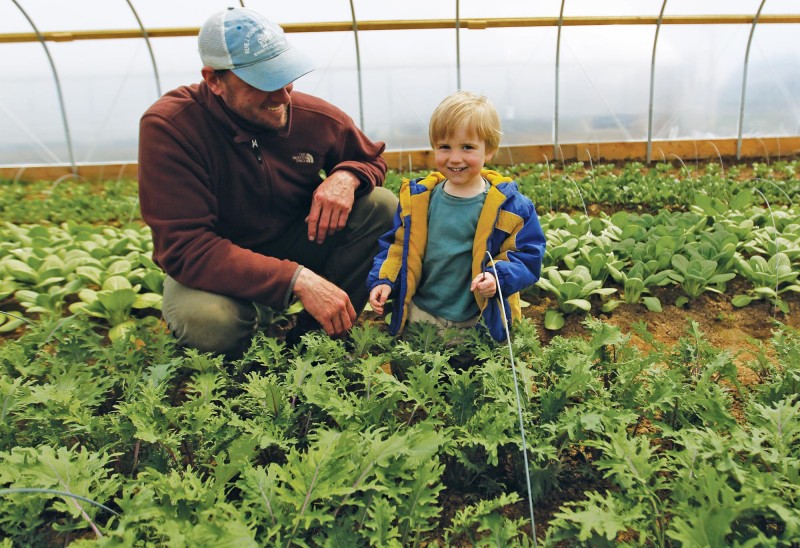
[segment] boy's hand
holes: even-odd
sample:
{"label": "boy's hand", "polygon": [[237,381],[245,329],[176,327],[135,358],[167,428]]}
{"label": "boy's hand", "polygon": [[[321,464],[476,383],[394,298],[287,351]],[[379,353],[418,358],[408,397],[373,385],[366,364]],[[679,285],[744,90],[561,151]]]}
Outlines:
{"label": "boy's hand", "polygon": [[378,315],[382,315],[384,312],[384,306],[391,292],[391,287],[386,284],[380,284],[371,290],[369,298],[369,302],[372,308]]}
{"label": "boy's hand", "polygon": [[470,287],[470,291],[478,291],[479,294],[487,298],[490,298],[494,296],[497,290],[497,284],[494,275],[484,272],[477,276],[472,282]]}

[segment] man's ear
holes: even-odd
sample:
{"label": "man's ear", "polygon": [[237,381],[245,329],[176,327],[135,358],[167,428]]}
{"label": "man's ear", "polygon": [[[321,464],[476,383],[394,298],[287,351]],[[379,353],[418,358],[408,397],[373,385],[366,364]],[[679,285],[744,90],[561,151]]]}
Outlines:
{"label": "man's ear", "polygon": [[208,67],[203,67],[201,71],[202,76],[204,80],[207,84],[209,88],[215,95],[220,96],[222,93],[222,88],[220,82],[220,77],[218,73],[212,68]]}
{"label": "man's ear", "polygon": [[489,163],[491,160],[493,156],[496,151],[491,151],[493,152],[488,152],[486,153],[484,163]]}

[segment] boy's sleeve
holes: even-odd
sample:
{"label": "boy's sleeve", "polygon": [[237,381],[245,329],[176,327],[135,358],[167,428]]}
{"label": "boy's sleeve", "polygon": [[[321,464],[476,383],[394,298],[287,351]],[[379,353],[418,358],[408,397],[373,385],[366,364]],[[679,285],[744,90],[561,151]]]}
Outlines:
{"label": "boy's sleeve", "polygon": [[[536,283],[540,277],[546,242],[544,234],[533,203],[527,198],[518,194],[516,200],[518,207],[514,207],[514,214],[521,218],[522,222],[518,230],[513,231],[503,242],[499,253],[494,257],[498,280],[502,293],[507,296],[518,292]],[[490,262],[485,268],[486,272],[495,273]]]}
{"label": "boy's sleeve", "polygon": [[379,250],[374,259],[372,268],[367,279],[367,286],[370,291],[378,285],[385,284],[390,285],[393,292],[402,264],[403,242],[405,238],[405,227],[402,221],[400,205],[395,214],[392,228],[379,238]]}

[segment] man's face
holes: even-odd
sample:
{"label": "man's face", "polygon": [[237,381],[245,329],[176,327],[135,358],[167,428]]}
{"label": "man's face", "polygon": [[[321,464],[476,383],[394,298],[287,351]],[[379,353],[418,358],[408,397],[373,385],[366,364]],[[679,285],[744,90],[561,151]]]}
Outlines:
{"label": "man's face", "polygon": [[216,95],[220,96],[230,110],[249,122],[262,128],[276,130],[284,128],[288,121],[288,107],[291,101],[290,95],[293,89],[292,83],[278,90],[271,92],[267,92],[256,89],[242,80],[232,72],[214,73],[209,82],[209,86]]}

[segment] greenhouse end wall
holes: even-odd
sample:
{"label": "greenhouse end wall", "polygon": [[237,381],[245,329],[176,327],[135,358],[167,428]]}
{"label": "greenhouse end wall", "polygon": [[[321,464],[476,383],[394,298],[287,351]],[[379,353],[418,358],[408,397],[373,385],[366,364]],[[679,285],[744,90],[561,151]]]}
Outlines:
{"label": "greenhouse end wall", "polygon": [[[250,1],[247,7],[269,13],[287,28],[291,40],[317,62],[317,70],[297,81],[295,89],[318,95],[343,108],[372,139],[385,142],[389,152],[400,156],[427,150],[427,120],[441,98],[460,88],[485,94],[496,104],[504,127],[504,147],[551,147],[549,158],[581,157],[580,148],[592,148],[604,157],[630,156],[644,142],[653,158],[658,160],[657,143],[712,142],[719,148],[728,139],[767,141],[778,138],[782,144],[759,146],[768,157],[792,154],[791,139],[800,135],[800,54],[795,39],[800,10],[793,2],[731,2],[722,14],[700,12],[701,3],[667,2],[609,2],[603,9],[590,2],[500,2],[492,11],[472,1],[436,4],[415,1],[390,9],[366,1],[349,2],[297,2],[297,8]],[[131,2],[132,10],[105,2],[78,1],[79,5],[95,9],[93,21],[75,14],[56,18],[51,3],[32,0],[0,6],[0,43],[5,79],[0,95],[0,162],[1,166],[125,164],[137,161],[138,118],[164,91],[201,80],[195,33],[206,16],[225,5],[209,0],[198,3],[175,2],[160,10],[150,1]],[[757,148],[738,145],[734,155],[761,154]],[[82,39],[90,29],[103,29],[107,38]],[[137,19],[139,15],[149,40],[136,36]],[[128,30],[134,38],[110,39],[116,33]],[[613,143],[630,143],[629,152],[607,152],[621,148]],[[675,154],[673,145],[661,144],[663,155]]]}

